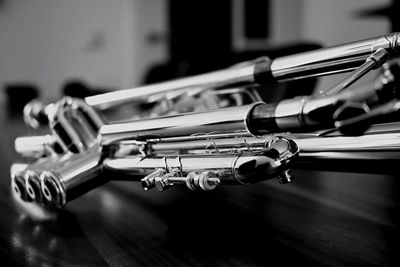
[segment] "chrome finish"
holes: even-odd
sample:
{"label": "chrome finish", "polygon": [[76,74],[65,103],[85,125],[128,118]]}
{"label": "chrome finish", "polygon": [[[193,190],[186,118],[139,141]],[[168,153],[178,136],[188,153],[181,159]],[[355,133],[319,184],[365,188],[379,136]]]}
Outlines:
{"label": "chrome finish", "polygon": [[29,165],[25,163],[15,163],[10,166],[10,176],[12,181],[15,177],[17,175],[25,170]]}
{"label": "chrome finish", "polygon": [[141,184],[144,190],[146,191],[154,187],[156,187],[159,191],[163,191],[173,185],[178,184],[185,184],[188,188],[192,190],[201,189],[205,191],[213,190],[217,185],[221,183],[220,179],[218,177],[218,171],[209,171],[201,172],[195,171],[188,173],[185,178],[178,175],[182,173],[180,169],[175,169],[168,173],[162,169],[157,169],[157,170],[148,175],[141,180]]}
{"label": "chrome finish", "polygon": [[[266,70],[274,81],[282,81],[346,72],[355,69],[367,60],[375,52],[379,49],[387,49],[391,55],[397,55],[399,43],[399,33],[393,33],[385,36],[350,43],[303,53],[277,58],[273,60],[270,66],[270,70]],[[151,95],[169,92],[186,88],[210,88],[223,87],[239,83],[252,83],[256,82],[254,74],[257,65],[257,61],[233,68],[228,69],[162,83],[117,91],[85,98],[86,103],[91,106],[101,110],[117,106],[135,101],[146,101],[147,97]]]}
{"label": "chrome finish", "polygon": [[40,177],[38,171],[28,170],[25,174],[25,183],[27,192],[30,197],[31,198],[37,202],[42,203],[43,201],[43,196],[41,190]]}
{"label": "chrome finish", "polygon": [[[281,135],[292,140],[298,145],[300,152],[300,157],[304,156],[308,153],[319,152],[349,152],[394,151],[400,151],[400,123],[389,123],[375,125],[362,136],[344,136],[338,132],[331,133],[331,131],[310,133],[287,134]],[[270,142],[274,140],[274,136],[256,137],[250,135],[242,132],[242,136],[238,138],[227,137],[223,134],[218,138],[207,140],[207,136],[196,136],[197,140],[186,141],[181,141],[177,138],[159,140],[159,142],[152,145],[153,152],[160,155],[168,155],[170,152],[192,154],[212,154],[250,152],[256,152],[264,149],[271,145]]]}
{"label": "chrome finish", "polygon": [[140,180],[142,188],[146,191],[154,187],[155,185],[155,179],[158,177],[164,176],[166,173],[167,172],[163,169],[159,168],[157,169]]}
{"label": "chrome finish", "polygon": [[368,88],[357,88],[350,91],[345,90],[329,96],[309,96],[284,100],[276,104],[254,103],[254,104],[195,113],[184,114],[112,124],[102,126],[99,133],[101,146],[106,146],[118,141],[131,139],[142,140],[182,136],[199,135],[210,133],[223,133],[247,130],[249,134],[258,135],[288,131],[308,131],[317,129],[332,128],[336,120],[344,120],[343,116],[334,116],[335,112],[343,105],[342,114],[350,117],[357,116],[369,111],[362,106],[352,105],[343,106],[351,102],[365,102],[371,105],[376,105],[385,100],[380,99],[379,95],[386,95],[386,98],[393,98],[398,95],[396,85],[398,78],[391,78],[387,71],[376,78],[377,82]]}
{"label": "chrome finish", "polygon": [[[309,100],[309,97],[301,97],[303,98],[298,98],[285,100],[281,101],[276,107],[274,116],[276,117],[276,123],[280,129],[297,129],[301,128],[304,124],[303,117],[302,115],[304,107]],[[321,101],[326,101],[326,105],[327,104],[331,103],[325,99]]]}
{"label": "chrome finish", "polygon": [[[396,56],[398,51],[399,43],[399,33],[393,33],[384,36],[316,50],[277,58],[267,64],[265,68],[261,70],[261,73],[257,73],[257,69],[258,63],[269,60],[262,58],[240,64],[235,67],[213,72],[166,82],[106,93],[85,98],[85,103],[89,106],[101,110],[134,102],[147,102],[153,95],[156,99],[160,99],[162,95],[176,91],[180,94],[185,90],[190,89],[201,90],[221,87],[225,87],[237,84],[252,84],[260,82],[255,77],[259,74],[267,77],[266,80],[277,81],[277,82],[338,73],[354,70],[366,61],[370,59],[373,54],[379,50],[386,49],[390,56]],[[37,118],[41,111],[35,105],[34,109],[27,109],[26,113],[28,118],[27,123],[35,127],[40,124]]]}
{"label": "chrome finish", "polygon": [[19,195],[24,201],[31,201],[42,202],[42,197],[40,191],[40,187],[38,183],[40,183],[40,179],[39,177],[42,172],[51,168],[58,158],[54,156],[46,158],[42,158],[31,164],[22,164],[12,165],[11,170],[10,168],[12,183],[12,187],[18,196]]}
{"label": "chrome finish", "polygon": [[19,198],[25,201],[30,201],[32,200],[28,198],[27,193],[25,189],[25,184],[23,176],[24,171],[25,171],[28,166],[28,164],[20,163],[16,163],[11,165],[10,169],[11,185],[12,190],[14,191]]}
{"label": "chrome finish", "polygon": [[361,78],[370,71],[379,67],[386,62],[389,57],[389,53],[384,48],[380,48],[374,52],[370,57],[368,57],[364,64],[357,68],[348,76],[342,81],[338,83],[338,85],[332,88],[326,93],[320,92],[326,95],[330,95],[338,93],[342,91],[347,88]]}
{"label": "chrome finish", "polygon": [[221,109],[205,112],[184,114],[172,116],[127,122],[105,125],[101,127],[99,134],[101,138],[101,146],[108,145],[119,140],[134,139],[163,138],[163,137],[184,136],[196,134],[215,133],[228,132],[247,129],[247,123],[249,111],[256,105],[261,103],[254,103],[256,104]]}
{"label": "chrome finish", "polygon": [[97,147],[93,147],[84,153],[78,154],[70,154],[66,155],[60,159],[49,169],[43,172],[40,177],[42,193],[47,201],[52,205],[56,207],[62,207],[69,201],[106,182],[99,176],[101,172],[102,166],[100,162],[100,154]]}
{"label": "chrome finish", "polygon": [[[102,109],[137,100],[141,101],[151,96],[156,96],[160,99],[160,94],[170,94],[174,97],[191,88],[195,88],[196,93],[210,88],[223,87],[239,82],[254,84],[257,73],[257,64],[261,62],[266,63],[269,59],[259,59],[224,70],[168,82],[113,92],[86,98],[84,101],[67,98],[59,103],[40,108],[36,102],[28,106],[24,112],[27,123],[36,128],[40,124],[39,120],[40,114],[46,114],[49,118],[50,127],[64,151],[81,152],[96,143],[96,129],[102,125],[103,121],[92,108]],[[297,79],[306,76],[320,75],[336,71],[348,71],[365,62],[366,69],[361,68],[361,72],[354,72],[347,82],[340,85],[345,87],[356,80],[377,63],[381,64],[386,55],[381,55],[385,50],[392,56],[397,54],[398,46],[398,33],[394,33],[385,36],[317,50],[279,58],[273,60],[269,69],[267,62],[267,69],[263,69],[261,75],[271,76],[273,80],[279,81],[293,78]],[[95,124],[94,130],[87,126],[91,124]],[[85,116],[77,116],[77,112],[83,113]]]}
{"label": "chrome finish", "polygon": [[240,67],[228,69],[195,76],[147,86],[138,87],[131,89],[121,90],[117,91],[94,96],[86,97],[85,100],[87,104],[101,110],[117,106],[135,101],[147,101],[147,97],[151,95],[169,92],[182,89],[183,88],[194,88],[198,87],[207,88],[214,88],[237,83],[253,83],[254,81],[253,75],[254,71],[254,65],[248,65]]}
{"label": "chrome finish", "polygon": [[371,133],[360,136],[334,136],[304,137],[292,138],[299,146],[301,150],[301,155],[305,155],[306,153],[319,152],[355,152],[378,151],[398,151],[400,148],[400,124],[395,124],[399,127],[397,132],[392,133],[392,132],[387,133],[383,132]]}
{"label": "chrome finish", "polygon": [[29,126],[34,129],[37,129],[48,124],[48,115],[53,113],[54,105],[55,104],[50,104],[46,106],[41,102],[37,99],[35,99],[26,104],[23,110],[23,116],[25,124]]}
{"label": "chrome finish", "polygon": [[[308,168],[316,170],[328,170],[337,171],[343,169],[352,172],[362,172],[366,170],[379,173],[383,173],[392,171],[396,172],[396,166],[390,165],[395,162],[400,163],[400,123],[396,123],[390,123],[374,125],[361,136],[345,136],[339,132],[335,131],[328,131],[311,133],[297,134],[288,133],[285,137],[294,141],[299,147],[299,155],[298,162],[302,164],[295,164],[295,168],[302,167],[306,161]],[[180,142],[177,137],[170,140],[164,139],[159,142],[152,145],[155,154],[161,157],[175,153],[184,153],[194,155],[202,155],[206,153],[213,155],[217,155],[227,153],[238,153],[252,151],[253,153],[261,151],[267,147],[272,135],[264,138],[256,137],[243,133],[241,137],[237,138],[222,135],[218,138],[207,140],[207,136],[197,136],[197,140],[187,140]],[[372,171],[367,165],[381,164],[381,168]],[[325,165],[328,161],[330,168]],[[341,160],[340,165],[336,160]],[[320,162],[324,162],[324,164],[319,165]]]}
{"label": "chrome finish", "polygon": [[170,187],[177,184],[182,184],[186,185],[189,189],[194,190],[200,189],[205,191],[209,191],[215,189],[221,182],[217,171],[210,171],[200,172],[195,171],[188,173],[186,177],[181,177],[177,176],[177,173],[167,174],[161,177],[155,177],[155,187],[161,192]]}
{"label": "chrome finish", "polygon": [[286,138],[274,137],[269,143],[269,147],[254,153],[242,153],[232,154],[232,153],[208,155],[204,154],[196,155],[192,155],[188,154],[180,156],[178,161],[176,157],[159,157],[143,158],[139,156],[133,156],[115,159],[105,159],[104,166],[108,171],[121,172],[132,177],[132,180],[138,181],[141,177],[147,176],[141,180],[145,191],[155,186],[161,191],[176,183],[185,184],[191,189],[197,188],[205,190],[211,190],[218,184],[249,184],[280,176],[292,165],[299,151],[295,143]]}
{"label": "chrome finish", "polygon": [[33,157],[38,158],[51,155],[57,153],[63,153],[67,152],[62,150],[61,146],[58,145],[57,140],[53,135],[45,135],[41,136],[32,136],[16,137],[14,144],[15,151],[24,157]]}
{"label": "chrome finish", "polygon": [[[291,139],[298,145],[300,152],[294,168],[328,171],[339,171],[369,173],[381,173],[397,174],[397,167],[400,162],[400,123],[390,123],[386,124],[374,125],[364,134],[360,136],[346,136],[337,131],[328,130],[330,131],[299,134],[288,133],[285,137]],[[264,138],[254,137],[245,132],[237,134],[241,137],[232,137],[232,135],[223,135],[218,136],[214,135],[211,139],[207,139],[207,136],[199,136],[188,138],[169,138],[158,140],[158,142],[151,145],[154,156],[161,157],[166,157],[178,154],[195,155],[204,155],[217,156],[223,154],[257,153],[268,147],[268,142],[274,136],[268,136]],[[286,180],[291,180],[290,167],[286,172],[282,173],[279,178],[281,183],[285,183]]]}
{"label": "chrome finish", "polygon": [[[145,191],[155,187],[161,191],[181,183],[191,189],[212,190],[219,185],[238,184],[251,184],[275,177],[283,184],[292,181],[291,169],[298,156],[315,159],[319,155],[331,155],[337,153],[365,156],[364,152],[399,152],[398,131],[369,132],[359,137],[344,136],[340,133],[293,134],[297,131],[305,132],[329,128],[354,118],[364,118],[360,113],[370,108],[381,115],[382,103],[398,98],[397,79],[398,73],[389,71],[379,77],[379,83],[364,91],[349,92],[348,87],[370,70],[385,62],[388,57],[397,56],[399,44],[398,33],[386,36],[270,60],[265,58],[241,64],[229,69],[163,83],[98,95],[83,100],[68,98],[44,107],[34,103],[26,108],[24,115],[27,124],[38,129],[47,119],[52,135],[48,136],[16,140],[16,150],[24,156],[45,157],[27,166],[14,166],[12,172],[12,185],[23,200],[40,202],[48,206],[62,207],[75,198],[113,178],[120,179],[113,171],[133,181],[140,181]],[[168,105],[172,100],[180,99],[182,95],[209,93],[208,89],[225,89],[220,92],[243,93],[241,89],[227,87],[236,84],[253,86],[258,83],[266,84],[271,81],[280,81],[350,71],[356,70],[328,92],[328,96],[322,95],[290,99],[270,104],[260,103],[201,112],[123,122],[104,125],[104,119],[97,111],[136,101],[166,99]],[[58,144],[65,155],[56,157],[51,149],[54,144]],[[324,151],[318,151],[314,146],[319,146]],[[103,171],[107,171],[109,175],[103,177]],[[385,96],[383,101],[380,96],[383,91]]]}
{"label": "chrome finish", "polygon": [[155,177],[154,181],[154,185],[157,190],[161,192],[165,190],[174,185],[174,180],[176,181],[179,176],[180,170],[178,169],[172,169],[171,171],[167,173],[162,176]]}
{"label": "chrome finish", "polygon": [[14,191],[21,200],[28,202],[32,202],[33,200],[29,195],[27,192],[26,187],[26,183],[24,175],[21,173],[16,173],[12,180],[11,184]]}
{"label": "chrome finish", "polygon": [[278,58],[274,60],[271,65],[271,71],[274,78],[279,81],[297,79],[308,77],[325,75],[346,72],[355,69],[363,63],[376,51],[381,48],[389,50],[391,54],[397,54],[399,45],[399,33],[393,33],[385,36],[344,44],[303,53],[296,55],[291,55]]}
{"label": "chrome finish", "polygon": [[214,171],[207,171],[205,172],[200,173],[196,172],[193,172],[189,173],[185,179],[185,183],[189,189],[194,190],[199,188],[205,191],[209,191],[215,189],[217,185],[221,184],[221,180],[218,177],[218,173]]}
{"label": "chrome finish", "polygon": [[70,151],[74,153],[81,153],[97,144],[97,140],[96,140],[99,129],[104,123],[103,119],[93,108],[89,106],[83,101],[79,99],[75,99],[68,97],[62,98],[62,100],[55,104],[53,111],[49,116],[49,125],[53,135],[64,151]]}

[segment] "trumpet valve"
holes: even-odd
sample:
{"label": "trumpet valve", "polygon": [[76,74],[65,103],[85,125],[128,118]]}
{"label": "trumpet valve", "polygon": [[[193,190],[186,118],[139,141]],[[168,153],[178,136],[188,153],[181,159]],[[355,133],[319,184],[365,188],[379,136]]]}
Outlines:
{"label": "trumpet valve", "polygon": [[27,193],[30,197],[32,199],[36,202],[41,203],[43,202],[43,196],[41,190],[41,185],[39,175],[40,177],[40,172],[32,171],[30,170],[25,173],[26,187]]}
{"label": "trumpet valve", "polygon": [[142,188],[146,191],[155,187],[155,180],[157,177],[164,176],[165,174],[165,170],[161,169],[157,169],[153,172],[148,175],[142,179],[141,180],[141,184]]}
{"label": "trumpet valve", "polygon": [[216,186],[220,184],[220,180],[217,176],[217,173],[214,171],[207,171],[200,173],[196,172],[192,172],[187,175],[186,179],[186,183],[187,187],[193,190],[197,189],[201,189],[205,191],[207,191],[212,190],[216,188]]}
{"label": "trumpet valve", "polygon": [[195,171],[188,173],[186,177],[183,177],[179,169],[173,169],[170,173],[165,173],[165,170],[161,169],[157,169],[152,173],[148,175],[141,180],[141,184],[144,190],[148,190],[154,187],[158,189],[161,192],[166,190],[174,185],[181,184],[186,185],[189,189],[193,190],[200,189],[205,191],[214,190],[219,183],[220,185],[220,179],[219,179],[216,171],[207,171],[201,172]]}
{"label": "trumpet valve", "polygon": [[176,183],[183,183],[185,178],[181,177],[179,177],[179,173],[180,173],[179,169],[172,169],[171,172],[168,173],[162,176],[159,176],[155,178],[155,186],[160,192],[164,191],[172,186]]}

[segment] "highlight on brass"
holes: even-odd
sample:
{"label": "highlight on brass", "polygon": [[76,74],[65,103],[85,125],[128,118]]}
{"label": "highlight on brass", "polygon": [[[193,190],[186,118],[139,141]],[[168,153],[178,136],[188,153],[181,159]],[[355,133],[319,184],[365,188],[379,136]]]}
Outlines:
{"label": "highlight on brass", "polygon": [[[218,71],[156,84],[91,96],[82,99],[66,98],[47,105],[34,101],[26,105],[23,116],[27,126],[35,129],[44,125],[48,128],[48,133],[41,136],[22,136],[15,139],[15,149],[23,159],[11,167],[11,187],[23,201],[61,208],[72,200],[110,180],[128,180],[136,182],[145,190],[155,189],[163,191],[174,186],[182,186],[192,190],[210,191],[226,185],[248,185],[274,178],[284,184],[292,181],[292,169],[298,161],[307,158],[345,158],[349,152],[355,160],[363,160],[362,152],[373,150],[383,152],[400,148],[393,137],[397,132],[390,131],[390,124],[376,125],[389,122],[399,114],[400,107],[398,86],[399,72],[399,32],[387,35],[272,59],[263,57]],[[344,79],[338,81],[336,85],[317,94],[287,99],[272,103],[264,103],[256,89],[260,85],[264,85],[263,90],[268,90],[268,84],[338,73],[348,73]],[[109,119],[105,114],[109,109],[128,104],[133,105],[153,104],[153,110],[148,114],[136,114],[135,119]],[[379,73],[373,82],[360,86],[356,83],[373,69]],[[191,102],[191,109],[183,105],[189,96],[195,96],[198,102]],[[23,158],[35,158],[34,163],[25,164]]]}

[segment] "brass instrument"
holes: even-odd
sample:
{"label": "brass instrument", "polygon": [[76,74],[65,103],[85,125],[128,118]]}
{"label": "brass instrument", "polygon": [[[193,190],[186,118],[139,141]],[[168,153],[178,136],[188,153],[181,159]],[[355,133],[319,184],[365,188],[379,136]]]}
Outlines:
{"label": "brass instrument", "polygon": [[[382,131],[376,126],[371,126],[396,114],[400,108],[398,85],[399,65],[397,60],[399,49],[399,33],[393,33],[385,36],[283,57],[272,60],[264,57],[223,70],[167,82],[88,97],[82,100],[65,98],[58,102],[45,106],[35,102],[25,107],[24,118],[29,126],[36,128],[45,122],[49,125],[50,133],[43,136],[18,137],[15,142],[15,149],[24,157],[38,158],[33,164],[16,164],[12,166],[11,179],[13,190],[25,201],[32,201],[59,208],[88,191],[112,179],[126,179],[139,182],[145,190],[156,188],[161,192],[174,185],[182,184],[190,189],[211,190],[220,185],[246,185],[277,177],[283,184],[292,180],[291,169],[297,160],[318,158],[317,153],[322,152],[333,157],[352,152],[355,159],[362,159],[368,151],[392,152],[399,149],[396,139],[399,130]],[[118,122],[108,122],[103,115],[104,110],[126,104],[159,100],[165,97],[173,99],[189,92],[201,93],[223,87],[226,92],[245,93],[247,89],[244,84],[249,86],[338,73],[351,72],[346,78],[328,90],[314,95],[282,100],[277,103],[263,103],[256,97],[252,97],[252,104],[216,108],[204,111]],[[382,71],[373,83],[353,89],[349,87],[374,68]]]}

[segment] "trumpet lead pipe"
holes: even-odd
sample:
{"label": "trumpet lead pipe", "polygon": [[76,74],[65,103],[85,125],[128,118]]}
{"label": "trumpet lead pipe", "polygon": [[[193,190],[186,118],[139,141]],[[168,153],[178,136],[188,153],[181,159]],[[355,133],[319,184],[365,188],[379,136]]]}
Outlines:
{"label": "trumpet lead pipe", "polygon": [[220,109],[207,112],[193,113],[143,120],[105,125],[99,131],[101,145],[108,145],[119,140],[134,139],[163,138],[177,136],[184,136],[202,133],[204,134],[214,132],[231,132],[247,128],[247,116],[249,112],[256,104]]}

